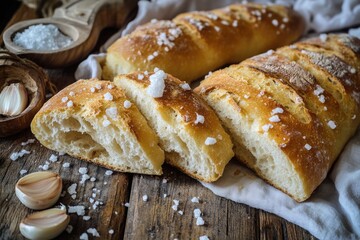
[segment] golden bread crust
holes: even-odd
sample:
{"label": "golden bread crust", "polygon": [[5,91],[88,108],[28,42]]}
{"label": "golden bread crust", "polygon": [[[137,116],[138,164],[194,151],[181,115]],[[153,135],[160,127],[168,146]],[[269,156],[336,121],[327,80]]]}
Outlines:
{"label": "golden bread crust", "polygon": [[153,71],[157,67],[184,81],[191,82],[224,65],[238,62],[256,54],[291,43],[301,36],[304,30],[304,22],[300,15],[287,7],[277,5],[243,4],[236,4],[223,8],[207,12],[201,11],[180,14],[171,21],[153,21],[137,28],[134,32],[119,39],[108,48],[105,68],[106,78],[111,80],[113,76],[122,73],[129,73],[137,71]]}

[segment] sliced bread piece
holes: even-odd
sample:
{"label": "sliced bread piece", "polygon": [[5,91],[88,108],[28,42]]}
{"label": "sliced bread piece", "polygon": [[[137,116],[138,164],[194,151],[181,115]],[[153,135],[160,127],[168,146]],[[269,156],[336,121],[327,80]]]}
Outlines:
{"label": "sliced bread piece", "polygon": [[136,73],[125,75],[119,75],[114,79],[114,83],[125,91],[127,96],[135,103],[146,118],[150,126],[155,130],[159,137],[161,146],[165,151],[166,161],[190,176],[203,181],[210,182],[217,180],[222,174],[225,166],[234,154],[232,150],[232,143],[229,136],[224,130],[219,120],[216,115],[206,103],[196,94],[190,89],[189,85],[165,73],[161,69],[156,72],[151,74],[143,73]]}
{"label": "sliced bread piece", "polygon": [[149,126],[137,107],[128,100],[123,91],[107,81],[91,80],[80,80],[64,89],[50,99],[36,115],[31,124],[31,129],[37,139],[46,147],[56,151],[68,153],[70,155],[117,171],[161,175],[162,171],[161,166],[164,161],[164,151],[159,147],[157,136]]}

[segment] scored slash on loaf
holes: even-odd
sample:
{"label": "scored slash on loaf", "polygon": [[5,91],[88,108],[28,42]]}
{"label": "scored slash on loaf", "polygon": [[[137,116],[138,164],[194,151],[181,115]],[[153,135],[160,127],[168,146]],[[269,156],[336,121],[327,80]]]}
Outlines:
{"label": "scored slash on loaf", "polygon": [[267,50],[290,44],[301,36],[305,27],[303,19],[295,12],[291,8],[279,5],[266,5],[250,4],[235,4],[224,8],[206,12],[200,11],[180,14],[171,21],[167,20],[154,20],[137,28],[134,32],[119,39],[108,48],[104,70],[104,78],[111,79],[118,74],[129,73],[140,71],[151,70],[157,67],[184,81],[191,82],[227,64],[236,63]]}
{"label": "scored slash on loaf", "polygon": [[298,201],[305,201],[323,180],[349,138],[354,134],[360,122],[360,40],[345,34],[337,35],[323,35],[319,38],[314,38],[256,56],[246,60],[241,63],[215,72],[204,80],[196,89],[216,112],[222,121],[224,126],[232,137],[237,158],[253,170],[266,181],[288,194]]}

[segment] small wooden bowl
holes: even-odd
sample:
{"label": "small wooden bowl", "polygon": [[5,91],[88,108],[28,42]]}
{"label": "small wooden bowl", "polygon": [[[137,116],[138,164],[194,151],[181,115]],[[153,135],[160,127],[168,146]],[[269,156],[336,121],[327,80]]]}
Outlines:
{"label": "small wooden bowl", "polygon": [[12,83],[20,82],[24,84],[28,94],[28,105],[24,111],[18,115],[9,117],[0,115],[0,137],[5,137],[19,132],[29,127],[34,116],[45,102],[45,85],[49,82],[47,74],[38,66],[34,63],[26,59],[22,59],[7,51],[0,50],[0,91],[6,86]]}

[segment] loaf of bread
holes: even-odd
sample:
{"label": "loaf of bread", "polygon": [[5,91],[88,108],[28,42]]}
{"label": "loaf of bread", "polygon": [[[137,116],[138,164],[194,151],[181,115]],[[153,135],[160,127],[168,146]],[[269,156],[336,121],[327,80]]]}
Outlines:
{"label": "loaf of bread", "polygon": [[123,89],[129,99],[137,105],[141,112],[148,121],[149,125],[155,130],[160,139],[160,146],[165,150],[165,161],[192,177],[203,181],[210,182],[217,180],[223,173],[225,166],[234,155],[230,137],[223,128],[220,121],[212,109],[196,94],[192,91],[187,83],[183,82],[160,70],[153,73],[135,73],[117,76],[114,80],[114,84]]}
{"label": "loaf of bread", "polygon": [[353,135],[360,123],[360,40],[345,34],[337,35],[324,35],[273,51],[253,57],[238,64],[216,72],[201,82],[200,86],[196,89],[217,113],[232,138],[235,148],[235,154],[239,160],[255,171],[262,178],[298,201],[305,201],[323,180],[349,138]]}
{"label": "loaf of bread", "polygon": [[118,171],[158,175],[162,174],[161,166],[164,161],[164,152],[159,146],[158,139],[154,132],[148,125],[145,119],[134,104],[126,97],[123,91],[107,81],[91,80],[81,80],[67,87],[51,98],[35,116],[31,124],[31,129],[37,139],[46,147],[53,150],[66,153],[72,156]]}
{"label": "loaf of bread", "polygon": [[243,4],[235,4],[228,7],[207,12],[201,11],[180,14],[171,21],[167,20],[153,21],[137,28],[134,32],[119,39],[108,48],[103,78],[111,79],[118,74],[149,70],[150,71],[157,67],[184,81],[191,82],[227,64],[235,63],[265,51],[289,44],[301,36],[304,30],[304,21],[298,14],[288,7],[277,5]]}

